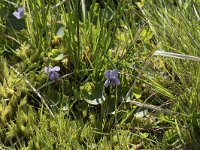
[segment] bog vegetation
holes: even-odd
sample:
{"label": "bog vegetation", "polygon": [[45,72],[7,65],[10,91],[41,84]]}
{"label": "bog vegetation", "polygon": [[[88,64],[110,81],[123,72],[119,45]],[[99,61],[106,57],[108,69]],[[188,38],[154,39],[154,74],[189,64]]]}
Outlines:
{"label": "bog vegetation", "polygon": [[0,149],[32,149],[36,150],[45,149],[72,149],[76,150],[91,149],[109,150],[114,149],[134,150],[143,149],[200,149],[200,65],[199,61],[200,51],[200,0],[194,0],[80,0],[31,0],[0,0],[0,7],[0,142]]}

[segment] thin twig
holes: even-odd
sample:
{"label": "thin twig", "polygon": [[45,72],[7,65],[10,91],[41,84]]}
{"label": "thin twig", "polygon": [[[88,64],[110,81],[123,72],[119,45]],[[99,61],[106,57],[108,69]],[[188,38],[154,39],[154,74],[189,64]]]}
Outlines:
{"label": "thin twig", "polygon": [[[145,108],[158,111],[165,113],[169,113],[174,114],[172,113],[176,114],[176,113],[171,111],[167,109],[164,109],[160,107],[154,105],[148,104],[146,104],[147,100],[153,95],[157,94],[155,93],[154,93],[148,97],[145,101],[144,103],[141,103],[137,101],[131,100],[127,98],[127,100],[125,97],[124,102],[131,103],[138,106],[142,108]],[[120,73],[128,76],[134,77],[137,79],[139,79],[139,77],[136,77],[135,76],[124,73]],[[134,83],[136,82],[134,82],[133,85],[136,85]],[[145,66],[143,70],[146,68]],[[128,91],[127,95],[129,93]]]}
{"label": "thin twig", "polygon": [[[42,85],[42,86],[37,89],[37,91],[38,91],[47,86],[55,82],[57,80],[52,80],[54,81],[51,81]],[[60,79],[64,78],[65,77],[69,76],[73,74],[73,72],[71,73],[69,73],[59,78]]]}
{"label": "thin twig", "polygon": [[170,114],[168,113],[174,114],[172,113],[176,114],[178,114],[167,109],[161,108],[161,107],[149,104],[141,103],[137,101],[132,100],[128,100],[128,101],[125,102],[131,103],[138,106],[142,108],[142,107],[145,108],[153,110],[159,111],[163,113],[167,113]]}
{"label": "thin twig", "polygon": [[160,106],[157,106],[150,104],[141,103],[137,101],[131,100],[129,100],[125,102],[130,103],[131,103],[142,108],[142,107],[145,108],[153,110],[159,111],[163,113],[175,115],[178,115],[189,116],[189,115],[177,112],[172,111],[168,109],[161,108]]}
{"label": "thin twig", "polygon": [[[55,82],[55,80],[51,81],[47,83],[46,83],[37,89],[37,91],[38,91],[47,86]],[[62,79],[71,75],[75,73],[73,72],[66,74],[60,77],[59,79]],[[84,69],[80,70],[80,72],[88,71],[92,71],[94,69]]]}
{"label": "thin twig", "polygon": [[46,103],[43,97],[42,96],[32,85],[25,77],[12,66],[10,66],[18,76],[22,77],[25,81],[30,87],[35,94],[40,98],[42,102],[53,117],[54,117],[54,115],[50,108],[49,107]]}
{"label": "thin twig", "polygon": [[155,51],[156,52],[152,55],[159,56],[170,57],[180,59],[189,60],[196,61],[200,61],[200,57],[199,57],[188,55],[176,53],[163,51],[164,50],[159,50]]}
{"label": "thin twig", "polygon": [[[149,98],[150,97],[153,95],[155,95],[155,93],[154,93],[148,97],[145,101],[144,103],[141,103],[137,101],[131,100],[127,99],[129,98],[123,100],[126,102],[129,102],[138,106],[142,108],[143,107],[149,109],[151,109],[159,111],[166,113],[173,113],[169,110],[168,110],[161,108],[160,107],[149,104],[146,104],[146,102]],[[120,73],[128,76],[134,77],[137,79],[139,79],[139,77],[136,77],[135,76],[124,73]],[[133,85],[135,85],[134,83]]]}

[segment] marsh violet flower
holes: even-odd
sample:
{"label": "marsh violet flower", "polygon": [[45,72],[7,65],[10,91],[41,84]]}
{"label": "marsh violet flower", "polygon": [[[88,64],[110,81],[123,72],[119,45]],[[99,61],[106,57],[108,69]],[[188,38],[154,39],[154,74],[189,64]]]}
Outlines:
{"label": "marsh violet flower", "polygon": [[118,86],[120,83],[119,79],[117,78],[118,76],[118,72],[115,68],[114,70],[108,70],[105,72],[105,76],[107,79],[104,84],[105,87],[108,87],[109,85],[113,87],[116,86]]}
{"label": "marsh violet flower", "polygon": [[20,8],[18,8],[18,10],[14,12],[13,11],[13,15],[18,19],[21,19],[23,17],[24,13],[24,8],[22,7]]}
{"label": "marsh violet flower", "polygon": [[44,70],[48,75],[50,79],[51,80],[55,80],[59,78],[59,74],[58,71],[60,71],[60,67],[58,66],[56,66],[52,68],[48,67],[45,67]]}

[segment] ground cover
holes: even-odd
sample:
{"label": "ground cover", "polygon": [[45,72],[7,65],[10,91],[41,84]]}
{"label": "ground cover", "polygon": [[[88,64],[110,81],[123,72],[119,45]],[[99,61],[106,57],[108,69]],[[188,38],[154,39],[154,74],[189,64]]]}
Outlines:
{"label": "ground cover", "polygon": [[200,149],[200,69],[200,45],[200,0],[172,0],[168,1],[162,0],[109,0],[105,1],[85,0],[38,0],[34,1],[24,0],[0,0],[0,7],[0,142],[0,149],[107,149],[134,149]]}

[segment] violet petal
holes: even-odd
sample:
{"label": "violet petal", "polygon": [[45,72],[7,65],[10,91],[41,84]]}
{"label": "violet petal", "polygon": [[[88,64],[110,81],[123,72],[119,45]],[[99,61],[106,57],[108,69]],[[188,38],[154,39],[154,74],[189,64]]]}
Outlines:
{"label": "violet petal", "polygon": [[55,79],[55,75],[54,72],[49,72],[49,76],[50,80],[54,80]]}
{"label": "violet petal", "polygon": [[58,72],[54,72],[54,75],[55,79],[58,79],[59,77],[60,76]]}
{"label": "violet petal", "polygon": [[114,81],[116,86],[120,85],[120,80],[117,78],[115,78]]}
{"label": "violet petal", "polygon": [[18,19],[21,19],[23,17],[24,13],[24,8],[22,7],[23,8],[18,8],[18,10],[14,12],[13,11],[13,15]]}
{"label": "violet petal", "polygon": [[45,67],[44,70],[47,74],[49,71],[49,67]]}
{"label": "violet petal", "polygon": [[49,76],[50,80],[54,80],[59,78],[59,74],[56,72],[49,72]]}
{"label": "violet petal", "polygon": [[110,76],[110,70],[107,70],[104,74],[106,78],[108,78],[109,80]]}
{"label": "violet petal", "polygon": [[118,70],[115,69],[111,71],[110,76],[113,77],[118,77]]}
{"label": "violet petal", "polygon": [[107,79],[104,84],[105,87],[108,87],[110,83],[109,79]]}
{"label": "violet petal", "polygon": [[52,68],[52,71],[60,71],[60,67],[58,66],[56,66]]}

